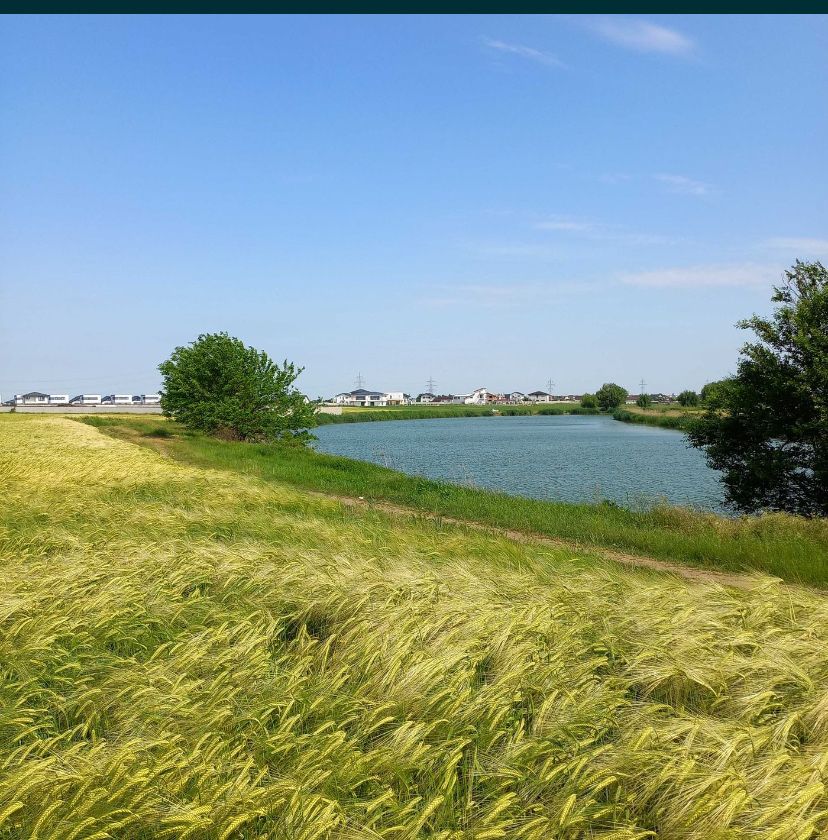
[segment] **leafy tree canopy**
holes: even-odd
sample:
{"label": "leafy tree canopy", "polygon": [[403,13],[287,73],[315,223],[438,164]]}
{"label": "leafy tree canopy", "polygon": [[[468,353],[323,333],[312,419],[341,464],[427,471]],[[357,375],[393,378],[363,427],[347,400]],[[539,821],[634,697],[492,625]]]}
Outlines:
{"label": "leafy tree canopy", "polygon": [[786,273],[784,285],[775,288],[772,301],[778,305],[769,319],[754,315],[738,325],[755,333],[756,340],[743,345],[736,375],[720,383],[706,397],[707,412],[692,424],[689,435],[692,444],[705,450],[711,466],[722,471],[727,503],[744,512],[786,511],[807,516],[828,516],[828,272],[819,262],[805,263],[799,261]]}
{"label": "leafy tree canopy", "polygon": [[647,394],[640,394],[636,400],[636,405],[644,409],[648,409],[652,405],[652,401],[651,397]]}
{"label": "leafy tree canopy", "polygon": [[689,390],[684,390],[677,397],[679,404],[685,407],[694,407],[698,405],[699,401],[699,396],[695,391]]}
{"label": "leafy tree canopy", "polygon": [[700,401],[704,404],[711,403],[716,400],[719,391],[729,381],[726,379],[706,383],[702,388],[700,394]]}
{"label": "leafy tree canopy", "polygon": [[238,339],[222,332],[202,335],[188,345],[175,348],[169,359],[158,365],[163,378],[161,401],[163,413],[191,428],[233,439],[247,441],[308,440],[311,436],[308,430],[316,425],[315,408],[293,385],[303,369],[285,360],[282,366],[272,361],[266,353],[245,345]]}
{"label": "leafy tree canopy", "polygon": [[598,408],[598,401],[595,395],[587,393],[583,395],[580,401],[580,405],[585,408],[592,409]]}
{"label": "leafy tree canopy", "polygon": [[596,398],[601,409],[608,411],[616,408],[625,402],[628,392],[626,389],[614,383],[605,383],[596,393]]}

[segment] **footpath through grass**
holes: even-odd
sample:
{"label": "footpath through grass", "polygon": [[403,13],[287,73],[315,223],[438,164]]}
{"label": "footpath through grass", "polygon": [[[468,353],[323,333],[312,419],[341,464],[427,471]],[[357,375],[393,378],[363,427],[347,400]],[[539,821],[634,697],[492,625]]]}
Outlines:
{"label": "footpath through grass", "polygon": [[[77,421],[40,415],[4,415],[0,420],[0,833],[4,840],[480,840],[737,840],[816,840],[828,831],[828,596],[757,577],[747,592],[602,563],[588,553],[512,541],[472,530],[390,518],[243,473],[256,462],[234,451],[223,470],[198,468],[113,438]],[[196,460],[220,462],[208,441],[164,438],[169,429],[156,421],[142,432]]]}
{"label": "footpath through grass", "polygon": [[781,514],[733,519],[666,506],[636,512],[609,504],[579,504],[546,502],[459,486],[408,475],[373,464],[292,447],[230,443],[190,433],[165,420],[145,417],[87,417],[82,421],[134,442],[161,445],[168,455],[189,464],[220,469],[321,492],[405,506],[420,512],[575,541],[585,546],[600,546],[668,560],[730,571],[758,570],[791,581],[828,588],[828,521],[809,521]]}

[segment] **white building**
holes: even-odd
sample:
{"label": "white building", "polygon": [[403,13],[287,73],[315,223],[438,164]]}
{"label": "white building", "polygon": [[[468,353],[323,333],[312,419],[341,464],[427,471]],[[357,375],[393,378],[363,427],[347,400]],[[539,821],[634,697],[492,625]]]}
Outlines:
{"label": "white building", "polygon": [[[360,388],[350,392],[345,392],[338,394],[333,398],[333,402],[338,405],[354,407],[379,407],[388,405],[387,394]],[[400,392],[398,395],[403,396]]]}
{"label": "white building", "polygon": [[50,395],[39,392],[31,392],[24,394],[15,394],[14,399],[15,405],[48,405],[50,402]]}
{"label": "white building", "polygon": [[526,396],[534,403],[550,403],[554,401],[553,395],[543,391],[535,391],[530,393]]}
{"label": "white building", "polygon": [[102,398],[102,404],[119,405],[131,405],[133,400],[131,394],[124,395],[110,394]]}
{"label": "white building", "polygon": [[435,398],[434,394],[429,392],[425,392],[418,395],[414,401],[419,404],[429,404],[433,402]]}
{"label": "white building", "polygon": [[487,403],[488,392],[486,388],[480,387],[468,394],[452,395],[451,404],[484,405]]}
{"label": "white building", "polygon": [[102,401],[101,395],[87,394],[74,396],[69,402],[70,405],[100,405]]}
{"label": "white building", "polygon": [[516,404],[520,403],[526,400],[526,395],[522,392],[511,392],[508,396],[509,401]]}
{"label": "white building", "polygon": [[145,405],[160,405],[161,398],[159,394],[145,394],[141,396],[141,402]]}

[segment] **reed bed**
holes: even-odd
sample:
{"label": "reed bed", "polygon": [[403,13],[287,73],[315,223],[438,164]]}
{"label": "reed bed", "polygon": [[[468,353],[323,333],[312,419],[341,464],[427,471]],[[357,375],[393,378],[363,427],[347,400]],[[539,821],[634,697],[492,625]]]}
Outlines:
{"label": "reed bed", "polygon": [[0,417],[0,837],[78,840],[113,838],[275,838],[279,840],[494,840],[687,838],[805,840],[828,832],[828,598],[757,575],[742,591],[607,565],[592,557],[425,522],[403,523],[249,477],[183,465],[68,420],[34,416]]}

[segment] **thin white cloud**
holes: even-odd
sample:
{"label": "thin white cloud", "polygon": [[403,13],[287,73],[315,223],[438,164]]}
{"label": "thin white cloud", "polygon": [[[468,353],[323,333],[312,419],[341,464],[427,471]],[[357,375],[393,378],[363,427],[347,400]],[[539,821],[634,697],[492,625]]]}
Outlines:
{"label": "thin white cloud", "polygon": [[654,174],[655,179],[665,185],[670,192],[678,194],[702,197],[713,195],[719,191],[713,185],[681,175],[665,173]]}
{"label": "thin white cloud", "polygon": [[716,264],[661,269],[627,274],[621,276],[621,282],[628,285],[653,288],[696,288],[719,287],[765,287],[779,280],[780,272],[776,267],[752,263]]}
{"label": "thin white cloud", "polygon": [[483,43],[491,49],[504,53],[513,54],[528,60],[548,66],[562,68],[567,67],[558,57],[550,53],[520,44],[516,44],[488,38],[483,38]]}
{"label": "thin white cloud", "polygon": [[777,250],[794,251],[798,252],[802,255],[815,254],[828,254],[828,239],[801,237],[775,237],[768,240],[765,244],[768,247]]}
{"label": "thin white cloud", "polygon": [[551,281],[547,282],[513,283],[487,283],[439,284],[431,286],[420,299],[420,303],[430,307],[443,308],[458,306],[467,307],[471,305],[488,308],[509,308],[553,302],[570,295],[588,292],[596,286],[591,282]]}
{"label": "thin white cloud", "polygon": [[674,29],[644,20],[613,16],[590,18],[586,24],[592,31],[605,40],[627,49],[647,53],[658,53],[679,56],[685,56],[691,54],[695,48],[694,42],[688,37]]}
{"label": "thin white cloud", "polygon": [[643,246],[676,244],[682,240],[675,238],[656,234],[640,233],[632,232],[622,226],[603,224],[594,221],[564,216],[554,216],[536,223],[532,226],[537,230],[573,235],[592,240],[637,246]]}
{"label": "thin white cloud", "polygon": [[559,231],[570,232],[586,232],[594,229],[594,223],[563,216],[554,216],[546,220],[537,223],[533,226],[539,230]]}

